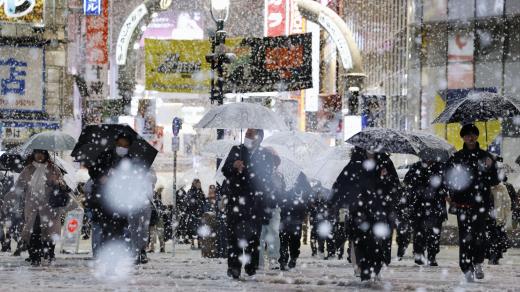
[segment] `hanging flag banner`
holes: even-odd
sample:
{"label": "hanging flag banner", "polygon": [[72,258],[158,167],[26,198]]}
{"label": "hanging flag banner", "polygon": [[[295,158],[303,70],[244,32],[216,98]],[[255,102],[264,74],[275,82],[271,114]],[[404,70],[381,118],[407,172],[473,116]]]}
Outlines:
{"label": "hanging flag banner", "polygon": [[0,0],[0,22],[15,23],[21,23],[42,24],[44,21],[44,8],[45,0]]}
{"label": "hanging flag banner", "polygon": [[[226,40],[226,48],[221,48],[224,52],[236,54],[236,59],[230,64],[226,64],[224,92],[257,92],[290,91],[312,88],[312,47],[311,34],[298,34],[289,36],[257,38],[231,39]],[[204,59],[211,49],[209,42],[201,40],[161,40],[145,39],[146,89],[151,90],[165,92],[208,93],[210,86],[210,64]]]}

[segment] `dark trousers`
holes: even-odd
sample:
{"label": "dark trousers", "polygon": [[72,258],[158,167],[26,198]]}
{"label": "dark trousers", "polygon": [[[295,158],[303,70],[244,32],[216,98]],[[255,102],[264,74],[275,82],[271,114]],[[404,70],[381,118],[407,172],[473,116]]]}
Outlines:
{"label": "dark trousers", "polygon": [[279,262],[281,265],[285,265],[289,262],[289,256],[291,260],[294,261],[299,257],[300,251],[302,232],[302,224],[295,224],[285,225],[281,224],[279,235],[280,241],[280,257]]}
{"label": "dark trousers", "polygon": [[336,222],[334,229],[333,239],[335,244],[335,249],[337,252],[340,259],[343,257],[345,248],[344,247],[347,240],[346,227],[345,223],[343,222]]}
{"label": "dark trousers", "polygon": [[463,273],[465,273],[473,270],[474,265],[483,263],[485,252],[484,239],[485,241],[486,215],[475,208],[476,209],[457,209],[457,218],[459,233],[459,265]]}
{"label": "dark trousers", "polygon": [[507,235],[505,226],[496,222],[495,218],[489,218],[486,227],[486,248],[486,253],[485,257],[491,260],[497,260],[501,259],[509,247],[509,240]]}
{"label": "dark trousers", "polygon": [[54,252],[55,246],[52,242],[42,240],[41,227],[41,223],[39,214],[36,218],[33,228],[33,231],[30,237],[28,250],[31,263],[36,264],[40,264],[42,256],[45,259],[52,260],[56,257]]}
{"label": "dark trousers", "polygon": [[413,248],[415,254],[424,254],[426,251],[429,260],[435,260],[436,255],[440,252],[440,243],[442,227],[442,219],[436,218],[432,214],[430,218],[422,217],[417,217],[414,223],[414,229]]}
{"label": "dark trousers", "polygon": [[259,260],[259,250],[261,227],[261,222],[253,221],[237,221],[231,220],[227,222],[228,230],[227,234],[228,240],[227,239],[228,257],[228,269],[230,269],[240,272],[242,265],[241,259],[244,254],[249,259],[244,266],[246,273],[251,274],[255,273],[258,268]]}
{"label": "dark trousers", "polygon": [[402,221],[398,223],[396,229],[397,233],[396,236],[396,240],[398,247],[398,257],[400,257],[404,256],[404,254],[411,240],[411,227],[409,222]]}
{"label": "dark trousers", "polygon": [[357,264],[361,271],[361,280],[364,281],[370,280],[372,273],[379,274],[383,265],[385,261],[385,252],[384,248],[386,244],[376,239],[371,235],[367,232],[366,236],[361,236],[354,244],[354,250],[356,258]]}

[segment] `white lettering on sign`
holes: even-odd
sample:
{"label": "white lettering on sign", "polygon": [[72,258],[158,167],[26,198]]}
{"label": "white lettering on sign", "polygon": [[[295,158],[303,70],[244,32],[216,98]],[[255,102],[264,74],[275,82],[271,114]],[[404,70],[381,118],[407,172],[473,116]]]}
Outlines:
{"label": "white lettering on sign", "polygon": [[132,12],[123,25],[119,34],[118,40],[116,48],[116,61],[118,65],[125,65],[127,56],[128,48],[134,31],[137,26],[142,19],[148,12],[145,4],[141,4]]}

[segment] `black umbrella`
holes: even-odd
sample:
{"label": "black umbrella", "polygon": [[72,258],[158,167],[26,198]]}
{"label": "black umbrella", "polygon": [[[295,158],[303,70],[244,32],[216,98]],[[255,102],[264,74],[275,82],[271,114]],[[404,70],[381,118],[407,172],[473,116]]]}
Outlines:
{"label": "black umbrella", "polygon": [[457,122],[464,123],[468,123],[478,121],[485,121],[520,115],[520,104],[517,102],[509,98],[496,93],[481,91],[475,91],[469,93],[466,97],[461,99],[453,104],[446,107],[446,109],[431,123],[453,123]]}
{"label": "black umbrella", "polygon": [[149,167],[151,166],[158,152],[156,149],[140,136],[128,125],[112,124],[101,124],[99,125],[90,125],[85,127],[82,131],[77,143],[74,148],[71,154],[78,161],[90,164],[94,163],[102,153],[112,151],[115,147],[115,139],[122,134],[129,136],[132,141],[128,154],[132,159],[139,160],[144,166]]}
{"label": "black umbrella", "polygon": [[434,135],[429,133],[419,132],[405,132],[405,135],[409,137],[414,143],[415,147],[419,151],[415,154],[423,160],[430,161],[436,161],[443,162],[448,160],[455,151],[455,148],[445,140],[438,137]]}
{"label": "black umbrella", "polygon": [[19,173],[23,170],[24,166],[25,160],[20,154],[14,153],[6,152],[1,155],[0,156],[0,170],[3,171],[12,171],[18,173]]}
{"label": "black umbrella", "polygon": [[355,146],[368,150],[376,152],[411,154],[417,154],[418,150],[414,144],[414,142],[402,132],[393,129],[385,128],[367,128],[349,138],[346,142]]}

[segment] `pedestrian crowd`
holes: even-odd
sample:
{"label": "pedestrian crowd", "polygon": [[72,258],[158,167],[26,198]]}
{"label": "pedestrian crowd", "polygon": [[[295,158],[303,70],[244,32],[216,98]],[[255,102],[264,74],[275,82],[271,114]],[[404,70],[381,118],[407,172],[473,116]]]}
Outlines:
{"label": "pedestrian crowd", "polygon": [[[192,249],[201,249],[204,257],[227,257],[228,277],[239,278],[243,270],[252,277],[260,269],[287,270],[297,267],[302,242],[310,244],[313,256],[345,258],[354,265],[354,273],[363,281],[379,278],[382,267],[391,263],[392,238],[396,235],[398,260],[402,260],[408,245],[412,244],[414,260],[417,265],[439,266],[436,257],[439,252],[443,225],[450,213],[457,217],[459,246],[459,267],[468,281],[484,278],[483,262],[487,258],[490,264],[497,264],[509,246],[506,230],[508,212],[512,211],[514,222],[518,221],[520,210],[515,190],[497,170],[497,157],[482,149],[477,142],[479,131],[474,124],[462,126],[460,135],[465,145],[447,161],[423,160],[413,164],[401,182],[389,154],[354,147],[349,161],[329,191],[318,182],[312,182],[301,172],[290,186],[280,169],[281,159],[273,148],[262,146],[264,130],[248,129],[243,143],[232,148],[221,169],[225,179],[222,184],[211,185],[205,194],[200,180],[196,178],[188,189],[180,188],[176,193],[175,207],[162,204],[163,186],[156,186],[157,178],[152,168],[136,168],[125,174],[127,163],[133,159],[128,150],[134,141],[131,136],[119,134],[112,149],[84,165],[89,171],[90,180],[78,188],[81,198],[79,202],[85,210],[85,223],[82,230],[84,240],[91,238],[94,257],[112,241],[127,242],[136,264],[148,263],[147,253],[156,251],[157,240],[160,252],[165,252],[165,241],[174,239],[180,244],[190,244]],[[2,224],[0,231],[3,251],[10,251],[12,239],[17,242],[14,256],[27,249],[31,265],[40,265],[43,260],[52,262],[55,258],[55,244],[60,237],[64,213],[78,205],[67,195],[72,191],[64,181],[63,173],[53,162],[47,151],[34,150],[16,181],[6,173],[2,179]],[[134,200],[127,195],[135,191],[135,181],[139,181],[138,197]],[[113,198],[112,193],[123,193],[122,198]]]}

